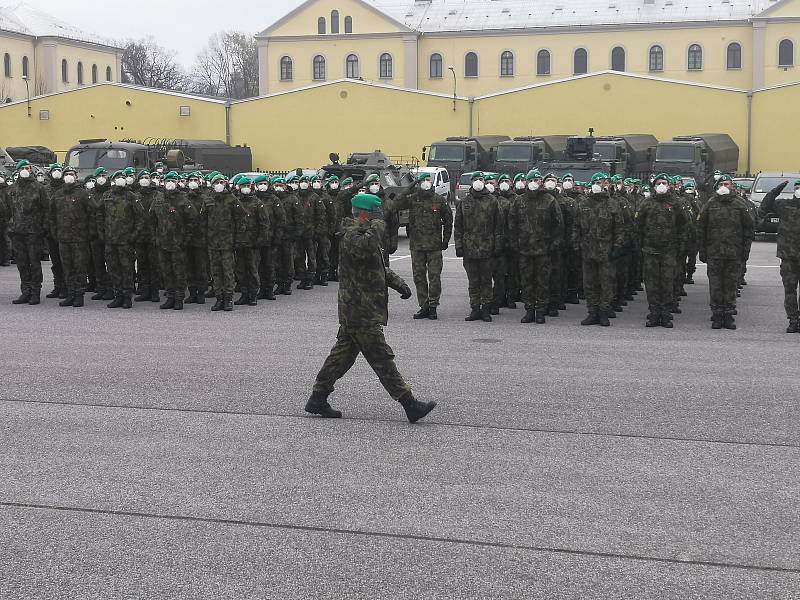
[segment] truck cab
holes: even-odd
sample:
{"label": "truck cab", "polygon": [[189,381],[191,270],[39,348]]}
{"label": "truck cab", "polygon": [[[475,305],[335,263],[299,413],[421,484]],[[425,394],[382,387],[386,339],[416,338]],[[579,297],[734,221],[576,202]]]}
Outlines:
{"label": "truck cab", "polygon": [[427,153],[427,167],[441,167],[447,169],[451,180],[451,190],[455,195],[457,183],[463,174],[479,170],[486,171],[491,169],[496,149],[501,142],[510,140],[510,136],[490,135],[466,137],[461,136],[449,137],[442,141],[435,142],[422,150],[422,161],[426,160]]}
{"label": "truck cab", "polygon": [[148,157],[148,147],[144,145],[125,142],[113,142],[106,140],[82,140],[79,144],[71,148],[67,153],[64,165],[75,168],[80,178],[93,174],[98,167],[103,167],[112,172],[131,166],[137,170],[144,169],[150,170],[153,166]]}

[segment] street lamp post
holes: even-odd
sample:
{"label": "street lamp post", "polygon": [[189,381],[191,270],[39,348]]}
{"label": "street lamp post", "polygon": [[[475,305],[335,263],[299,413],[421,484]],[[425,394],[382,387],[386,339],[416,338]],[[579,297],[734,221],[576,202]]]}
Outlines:
{"label": "street lamp post", "polygon": [[27,100],[27,111],[29,119],[32,116],[30,96],[29,85],[29,77],[26,75],[22,77],[22,80],[25,81],[26,86]]}
{"label": "street lamp post", "polygon": [[457,96],[457,80],[454,66],[449,66],[448,69],[452,73],[454,82],[453,101],[453,111],[456,112]]}

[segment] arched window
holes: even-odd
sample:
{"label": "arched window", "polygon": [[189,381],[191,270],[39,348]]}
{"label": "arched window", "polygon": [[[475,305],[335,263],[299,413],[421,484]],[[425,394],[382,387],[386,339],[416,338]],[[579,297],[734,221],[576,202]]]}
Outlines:
{"label": "arched window", "polygon": [[287,56],[283,56],[280,60],[280,81],[293,81],[293,62],[291,57]]}
{"label": "arched window", "polygon": [[336,9],[331,12],[331,34],[339,34],[339,13]]}
{"label": "arched window", "polygon": [[438,53],[433,53],[430,58],[430,66],[429,70],[430,78],[434,79],[443,77],[443,59],[442,55]]}
{"label": "arched window", "polygon": [[323,35],[321,34],[326,34],[326,21],[324,17],[320,17],[318,20],[318,34]]}
{"label": "arched window", "polygon": [[543,49],[538,51],[537,56],[537,75],[550,75],[551,71],[551,56],[549,51]]}
{"label": "arched window", "polygon": [[582,48],[579,48],[574,51],[573,60],[573,72],[575,75],[584,74],[588,73],[588,54],[586,50]]}
{"label": "arched window", "polygon": [[617,71],[624,72],[626,67],[626,54],[624,48],[617,46],[612,49],[611,58],[611,69]]}
{"label": "arched window", "polygon": [[29,60],[27,56],[24,56],[22,60],[22,76],[25,77],[29,77]]}
{"label": "arched window", "polygon": [[687,54],[687,66],[688,70],[702,70],[703,66],[703,55],[702,48],[697,44],[693,44],[689,46]]}
{"label": "arched window", "polygon": [[726,61],[727,69],[741,69],[742,65],[742,49],[740,43],[733,42],[728,45],[727,50],[727,57]]}
{"label": "arched window", "polygon": [[479,67],[478,59],[478,55],[474,52],[468,52],[465,57],[465,67],[464,71],[465,77],[478,77],[478,65]]}
{"label": "arched window", "polygon": [[10,54],[6,53],[4,55],[3,63],[4,77],[11,77],[11,59]]}
{"label": "arched window", "polygon": [[61,64],[61,72],[62,82],[64,83],[68,83],[68,63],[66,59],[62,59]]}
{"label": "arched window", "polygon": [[514,56],[512,52],[508,51],[504,51],[501,55],[501,59],[500,72],[501,76],[514,76]]}
{"label": "arched window", "polygon": [[387,53],[383,53],[380,57],[379,62],[379,74],[380,78],[385,79],[391,79],[393,76],[393,61],[391,55]]}
{"label": "arched window", "polygon": [[649,72],[659,72],[664,70],[664,55],[663,48],[658,45],[653,45],[649,51]]}
{"label": "arched window", "polygon": [[360,77],[359,61],[358,57],[354,54],[349,54],[346,59],[346,77],[349,78],[356,79]]}
{"label": "arched window", "polygon": [[106,81],[109,82],[113,81],[112,70],[110,66],[108,66],[106,70]]}
{"label": "arched window", "polygon": [[98,82],[98,68],[96,64],[92,64],[92,84],[97,84]]}
{"label": "arched window", "polygon": [[313,79],[317,81],[321,81],[326,79],[326,61],[324,57],[320,55],[316,55],[313,60]]}
{"label": "arched window", "polygon": [[83,85],[84,83],[84,73],[83,66],[82,62],[78,62],[77,67],[77,81],[78,85]]}
{"label": "arched window", "polygon": [[347,33],[352,33],[353,29],[352,26],[352,17],[350,16],[346,16],[344,20],[344,31],[347,35]]}
{"label": "arched window", "polygon": [[779,60],[778,62],[779,66],[794,66],[794,45],[792,41],[788,39],[783,39],[779,44]]}

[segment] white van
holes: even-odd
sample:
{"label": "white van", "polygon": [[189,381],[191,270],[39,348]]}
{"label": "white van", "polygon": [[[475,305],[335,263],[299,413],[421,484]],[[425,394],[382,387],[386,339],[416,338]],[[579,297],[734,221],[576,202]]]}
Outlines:
{"label": "white van", "polygon": [[453,203],[449,173],[446,168],[440,167],[419,167],[412,170],[412,172],[415,176],[421,173],[430,173],[434,192],[446,199],[449,203]]}

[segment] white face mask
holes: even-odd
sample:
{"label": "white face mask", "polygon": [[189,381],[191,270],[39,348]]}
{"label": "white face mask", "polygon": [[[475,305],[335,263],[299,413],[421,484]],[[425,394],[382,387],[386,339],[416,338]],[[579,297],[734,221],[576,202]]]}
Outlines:
{"label": "white face mask", "polygon": [[104,185],[107,183],[107,178],[103,177],[98,177],[96,180],[97,185],[103,186]]}
{"label": "white face mask", "polygon": [[283,186],[277,186],[276,185],[275,190],[277,193],[284,193],[286,190],[287,189]]}
{"label": "white face mask", "polygon": [[666,194],[668,190],[668,186],[665,184],[659,184],[655,186],[655,190],[657,194]]}
{"label": "white face mask", "polygon": [[602,185],[598,183],[596,183],[591,185],[591,189],[592,193],[597,194],[601,193],[603,190]]}
{"label": "white face mask", "polygon": [[57,180],[61,179],[62,177],[62,171],[60,170],[54,170],[51,174],[52,179]]}
{"label": "white face mask", "polygon": [[729,195],[731,192],[730,188],[727,187],[723,185],[718,188],[717,193],[719,195]]}
{"label": "white face mask", "polygon": [[621,191],[623,187],[623,185],[621,184],[617,184],[616,183],[615,188],[617,191]]}
{"label": "white face mask", "polygon": [[485,188],[485,184],[482,180],[477,180],[472,183],[472,189],[476,191],[483,191]]}
{"label": "white face mask", "polygon": [[36,176],[36,180],[40,183],[44,183],[45,179],[45,176],[41,174],[39,174]]}
{"label": "white face mask", "polygon": [[573,189],[574,185],[572,181],[568,180],[563,182],[563,189],[566,190],[568,190]]}
{"label": "white face mask", "polygon": [[126,179],[126,184],[128,185],[132,185],[134,182],[134,177],[132,176],[127,176]]}
{"label": "white face mask", "polygon": [[335,183],[331,183],[333,184],[330,184],[330,190],[335,191],[339,189],[339,184]]}
{"label": "white face mask", "polygon": [[216,183],[218,184],[214,184],[213,188],[216,193],[222,193],[225,189],[225,185],[221,183]]}
{"label": "white face mask", "polygon": [[115,184],[117,187],[124,188],[126,185],[126,179],[124,178],[119,178],[115,180]]}
{"label": "white face mask", "polygon": [[651,196],[651,192],[647,191],[646,190],[643,194],[644,197],[646,198],[650,198]]}
{"label": "white face mask", "polygon": [[322,186],[320,182],[315,182],[312,184],[312,188],[315,190],[320,190]]}
{"label": "white face mask", "polygon": [[265,184],[258,184],[256,189],[257,189],[258,192],[263,192],[261,193],[268,191],[268,186]]}
{"label": "white face mask", "polygon": [[64,177],[64,183],[68,185],[73,185],[75,182],[75,176],[70,174]]}
{"label": "white face mask", "polygon": [[165,189],[168,191],[172,191],[176,190],[177,186],[176,182],[170,181],[165,184]]}
{"label": "white face mask", "polygon": [[494,193],[495,189],[495,188],[494,184],[488,183],[490,184],[486,184],[486,190],[490,193]]}
{"label": "white face mask", "polygon": [[528,183],[528,189],[531,191],[536,191],[539,189],[540,185],[537,181],[532,181]]}
{"label": "white face mask", "polygon": [[309,188],[309,184],[307,182],[303,182],[299,184],[300,189],[302,190],[306,190]]}
{"label": "white face mask", "polygon": [[252,190],[250,187],[242,187],[240,191],[241,191],[242,195],[250,195]]}
{"label": "white face mask", "polygon": [[6,183],[6,182],[5,178],[1,177],[0,178],[0,185],[2,185]]}
{"label": "white face mask", "polygon": [[424,181],[420,184],[420,188],[425,191],[429,191],[430,190],[432,186],[430,182],[428,181]]}
{"label": "white face mask", "polygon": [[545,188],[548,190],[554,190],[556,187],[556,182],[552,180],[547,180],[545,183]]}
{"label": "white face mask", "polygon": [[195,190],[199,189],[199,183],[196,181],[190,181],[188,184],[188,188],[191,190]]}
{"label": "white face mask", "polygon": [[151,179],[141,179],[139,182],[140,187],[146,188],[150,187],[151,183]]}
{"label": "white face mask", "polygon": [[371,194],[377,194],[380,190],[380,185],[376,184],[372,184],[371,186],[370,184],[369,190]]}
{"label": "white face mask", "polygon": [[30,171],[26,169],[19,171],[19,177],[25,179],[30,178]]}
{"label": "white face mask", "polygon": [[163,168],[159,168],[156,171],[158,172],[156,173],[163,174],[164,170]]}
{"label": "white face mask", "polygon": [[298,189],[298,184],[294,183],[289,184],[289,186],[293,191],[297,191]]}
{"label": "white face mask", "polygon": [[800,188],[796,188],[794,192],[794,197],[796,198],[800,198]]}
{"label": "white face mask", "polygon": [[509,191],[510,189],[510,185],[506,182],[501,182],[499,186],[500,191],[505,192]]}
{"label": "white face mask", "polygon": [[721,175],[717,174],[714,175],[714,180],[717,181],[721,178]]}
{"label": "white face mask", "polygon": [[525,188],[525,182],[523,181],[517,181],[515,184],[515,189],[520,190],[524,190]]}
{"label": "white face mask", "polygon": [[95,187],[95,183],[94,181],[90,181],[86,183],[85,186],[87,190],[93,190]]}

